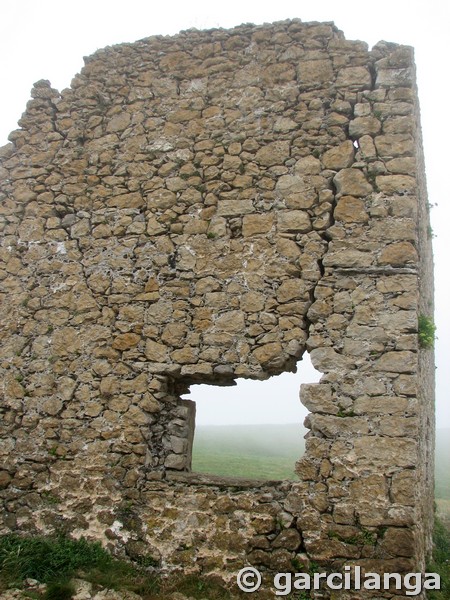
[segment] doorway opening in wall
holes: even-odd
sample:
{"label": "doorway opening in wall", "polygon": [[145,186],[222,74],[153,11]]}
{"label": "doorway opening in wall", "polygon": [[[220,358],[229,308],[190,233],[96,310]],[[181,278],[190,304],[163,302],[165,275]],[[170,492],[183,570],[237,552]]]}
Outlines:
{"label": "doorway opening in wall", "polygon": [[192,471],[227,477],[241,477],[272,480],[296,479],[295,463],[304,453],[304,436],[307,432],[303,425],[307,410],[301,403],[299,397],[300,384],[318,382],[322,374],[314,369],[306,352],[297,365],[297,373],[284,373],[264,381],[237,379],[234,387],[223,387],[211,385],[192,385],[189,394],[183,397],[196,403],[196,421],[192,459]]}

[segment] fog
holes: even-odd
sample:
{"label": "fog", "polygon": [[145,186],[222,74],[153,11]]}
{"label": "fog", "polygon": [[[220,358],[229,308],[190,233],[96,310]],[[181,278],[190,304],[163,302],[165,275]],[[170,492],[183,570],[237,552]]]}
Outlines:
{"label": "fog", "polygon": [[299,397],[300,384],[318,382],[322,374],[313,367],[308,353],[305,353],[302,360],[297,363],[297,373],[284,373],[264,381],[258,381],[246,379],[236,379],[237,386],[227,387],[208,385],[191,385],[190,394],[182,397],[196,402],[196,425],[270,424],[302,423],[308,411],[301,403]]}

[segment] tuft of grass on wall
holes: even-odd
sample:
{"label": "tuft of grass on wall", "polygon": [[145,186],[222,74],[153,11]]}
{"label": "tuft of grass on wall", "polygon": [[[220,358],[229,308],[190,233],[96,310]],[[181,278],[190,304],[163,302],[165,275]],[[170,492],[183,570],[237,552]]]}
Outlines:
{"label": "tuft of grass on wall", "polygon": [[436,327],[432,319],[425,315],[420,315],[418,322],[418,328],[419,346],[424,349],[428,349],[434,346]]}

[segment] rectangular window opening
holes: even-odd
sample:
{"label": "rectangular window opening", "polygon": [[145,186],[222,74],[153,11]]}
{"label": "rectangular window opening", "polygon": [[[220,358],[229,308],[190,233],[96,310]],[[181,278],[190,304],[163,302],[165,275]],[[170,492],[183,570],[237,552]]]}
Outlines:
{"label": "rectangular window opening", "polygon": [[316,383],[322,375],[311,366],[309,356],[305,354],[296,373],[286,373],[261,381],[238,379],[233,387],[202,384],[191,385],[189,395],[183,395],[183,403],[193,403],[189,411],[195,415],[191,428],[189,442],[189,462],[193,474],[231,478],[242,478],[258,480],[294,480],[298,477],[295,472],[295,463],[304,454],[304,437],[308,430],[302,425],[308,411],[299,400],[300,383]]}

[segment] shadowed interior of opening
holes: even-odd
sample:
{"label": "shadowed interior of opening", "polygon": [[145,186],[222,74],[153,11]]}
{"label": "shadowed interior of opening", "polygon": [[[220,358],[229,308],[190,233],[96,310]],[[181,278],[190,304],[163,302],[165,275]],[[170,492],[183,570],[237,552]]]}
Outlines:
{"label": "shadowed interior of opening", "polygon": [[262,381],[238,379],[235,387],[224,387],[209,385],[191,385],[190,394],[183,397],[196,402],[196,423],[193,448],[192,471],[230,477],[246,477],[260,479],[295,479],[295,463],[304,453],[304,436],[307,431],[302,425],[308,410],[300,403],[299,392],[301,383],[313,383],[319,381],[322,374],[315,370],[310,361],[309,356],[306,352],[297,366],[297,373],[287,373]]}

